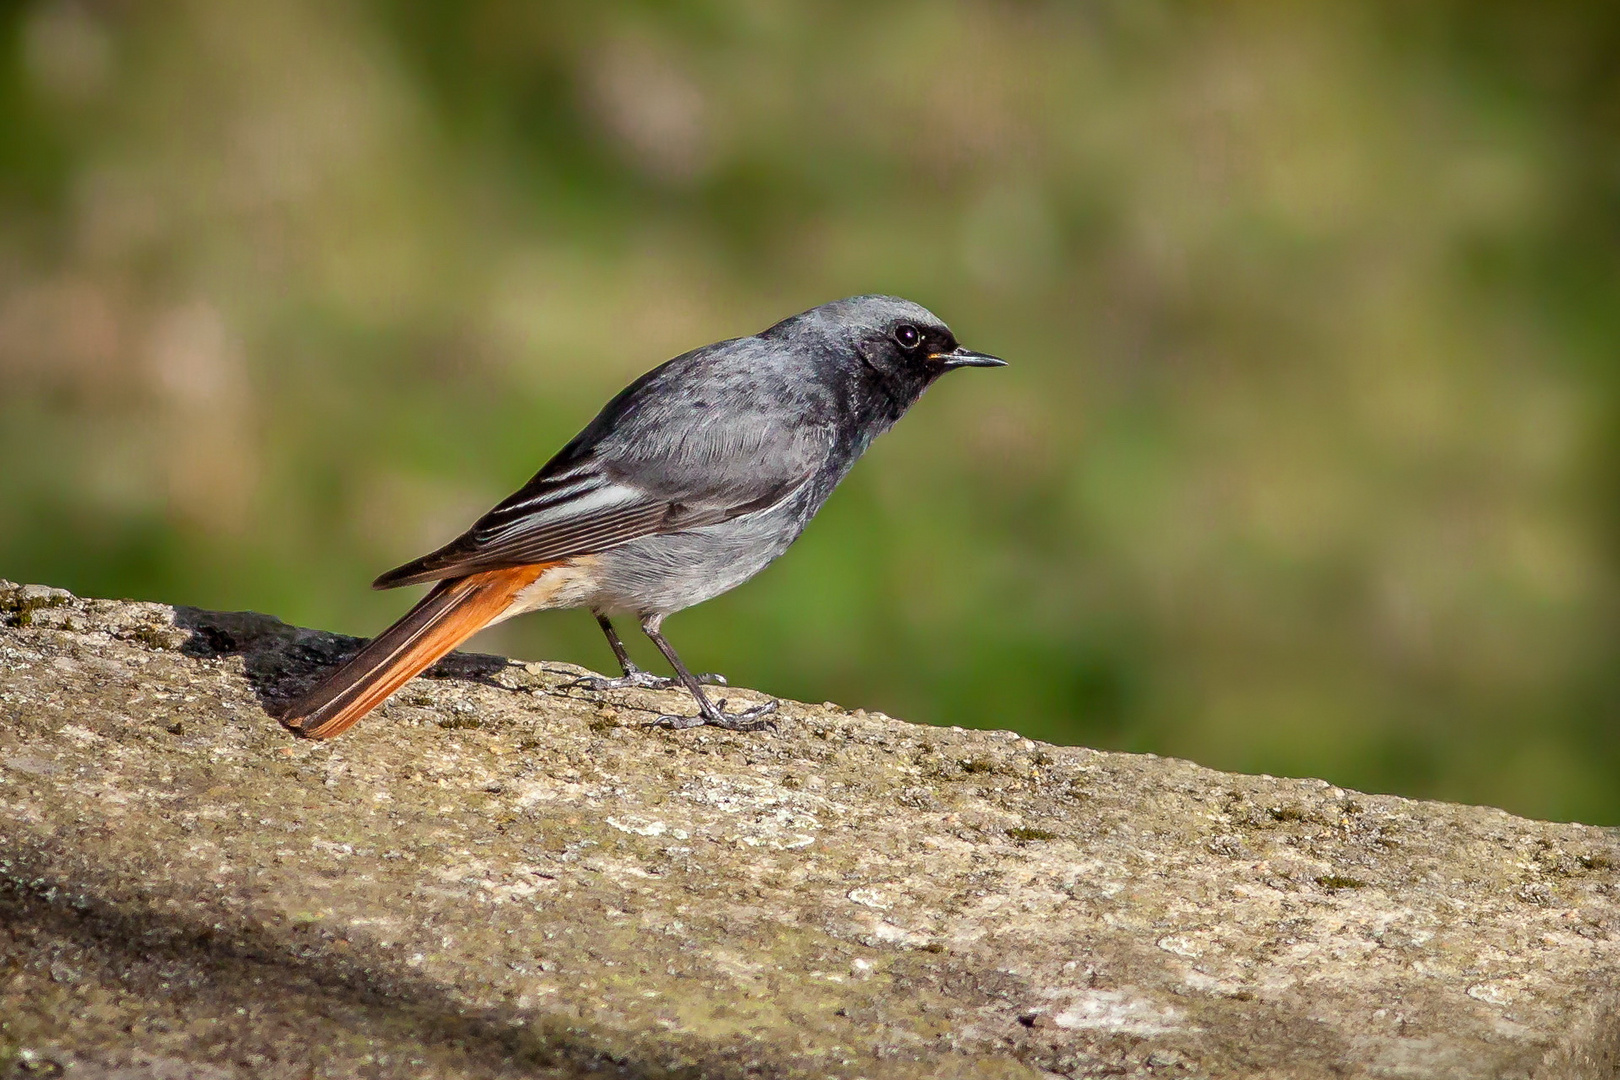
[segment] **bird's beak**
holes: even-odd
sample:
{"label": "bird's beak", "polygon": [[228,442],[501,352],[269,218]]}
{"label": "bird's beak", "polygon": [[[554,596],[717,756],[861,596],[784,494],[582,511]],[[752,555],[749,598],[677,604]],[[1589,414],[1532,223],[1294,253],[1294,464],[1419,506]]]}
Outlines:
{"label": "bird's beak", "polygon": [[929,358],[946,370],[961,367],[987,367],[1006,366],[1007,362],[995,356],[970,350],[960,346],[951,352],[931,354]]}

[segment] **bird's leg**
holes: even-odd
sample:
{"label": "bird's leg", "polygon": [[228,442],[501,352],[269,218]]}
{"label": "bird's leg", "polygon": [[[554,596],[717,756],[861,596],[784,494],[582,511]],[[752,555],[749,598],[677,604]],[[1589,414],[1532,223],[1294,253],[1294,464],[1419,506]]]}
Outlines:
{"label": "bird's leg", "polygon": [[599,611],[593,613],[625,675],[629,675],[640,670],[633,662],[629,656],[625,647],[608,617]]}
{"label": "bird's leg", "polygon": [[596,691],[629,688],[666,689],[676,684],[675,680],[653,674],[642,669],[632,661],[623,643],[608,617],[600,612],[593,612],[624,674],[618,678],[607,678],[599,676],[586,676],[573,681],[570,687],[581,687]]}
{"label": "bird's leg", "polygon": [[[642,669],[632,661],[621,639],[607,616],[600,612],[593,612],[623,672],[620,678],[607,678],[599,676],[586,676],[569,683],[568,687],[580,687],[595,691],[630,688],[667,689],[677,685],[677,680],[653,674]],[[700,682],[723,686],[728,685],[724,677],[709,672],[698,677]]]}
{"label": "bird's leg", "polygon": [[766,717],[779,706],[774,700],[739,713],[727,713],[723,710],[726,703],[723,699],[716,705],[708,700],[699,681],[689,672],[672,647],[660,632],[661,614],[644,617],[641,624],[644,631],[671,665],[680,681],[694,697],[699,709],[699,715],[695,717],[667,715],[658,717],[656,724],[678,729],[708,725],[736,731],[753,731],[774,727],[774,723]]}

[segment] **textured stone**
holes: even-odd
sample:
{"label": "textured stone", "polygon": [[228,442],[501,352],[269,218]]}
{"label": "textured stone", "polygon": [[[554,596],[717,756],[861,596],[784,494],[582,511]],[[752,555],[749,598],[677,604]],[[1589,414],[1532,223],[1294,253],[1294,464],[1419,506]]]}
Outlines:
{"label": "textured stone", "polygon": [[1520,820],[1499,811],[1358,794],[1318,782],[1222,774],[1179,761],[1042,745],[1008,732],[934,729],[835,707],[784,703],[778,732],[665,731],[646,722],[684,704],[679,693],[569,689],[578,669],[457,655],[337,741],[292,740],[265,713],[354,643],[259,616],[78,599],[54,589],[0,586],[0,1075],[135,1079],[331,1076],[1280,1077],[1613,1077],[1620,1037],[1620,843],[1603,829]]}

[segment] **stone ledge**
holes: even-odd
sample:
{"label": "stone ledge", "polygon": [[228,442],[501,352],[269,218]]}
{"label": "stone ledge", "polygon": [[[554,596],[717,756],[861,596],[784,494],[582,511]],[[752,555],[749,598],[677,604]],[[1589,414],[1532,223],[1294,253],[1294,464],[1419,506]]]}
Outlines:
{"label": "stone ledge", "polygon": [[1496,810],[1356,794],[1324,783],[1222,774],[1181,761],[1041,745],[1008,732],[941,730],[833,707],[785,703],[778,733],[668,732],[644,724],[680,696],[643,690],[595,695],[565,688],[577,669],[457,655],[332,743],[293,741],[264,712],[353,643],[262,617],[76,598],[54,589],[0,585],[0,1074],[129,1079],[323,1076],[1241,1077],[1613,1077],[1620,1053],[1620,843],[1604,829],[1521,820]]}

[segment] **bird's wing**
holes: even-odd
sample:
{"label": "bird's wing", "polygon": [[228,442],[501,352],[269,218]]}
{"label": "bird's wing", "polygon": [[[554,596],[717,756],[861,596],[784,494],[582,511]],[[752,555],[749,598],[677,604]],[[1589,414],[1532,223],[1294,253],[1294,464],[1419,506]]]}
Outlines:
{"label": "bird's wing", "polygon": [[813,475],[832,447],[832,429],[822,424],[794,423],[705,407],[664,409],[650,416],[623,409],[612,424],[594,423],[529,482],[448,545],[379,577],[374,586],[384,588],[599,552],[647,535],[677,532],[727,520],[779,503]]}

